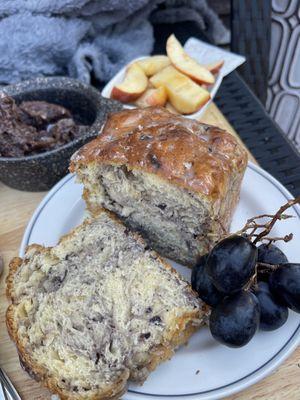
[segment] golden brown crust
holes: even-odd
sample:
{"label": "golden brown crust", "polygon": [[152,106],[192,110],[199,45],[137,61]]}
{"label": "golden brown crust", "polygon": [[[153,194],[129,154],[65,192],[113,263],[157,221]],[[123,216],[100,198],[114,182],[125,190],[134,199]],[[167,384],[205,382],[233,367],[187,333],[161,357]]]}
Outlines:
{"label": "golden brown crust", "polygon": [[[126,390],[129,377],[129,373],[127,369],[117,382],[107,386],[106,390],[100,393],[96,393],[81,395],[75,392],[70,392],[60,387],[57,379],[53,376],[49,376],[47,370],[34,361],[26,350],[24,342],[18,335],[17,319],[15,315],[18,304],[14,304],[14,282],[15,275],[24,261],[22,258],[16,257],[11,260],[9,267],[9,273],[6,280],[7,286],[6,291],[8,298],[12,300],[13,304],[9,305],[6,314],[6,323],[9,335],[16,345],[22,367],[34,379],[40,382],[52,392],[58,394],[62,400],[109,400],[119,399]],[[201,316],[206,314],[206,307],[203,305],[202,309],[197,309],[178,318],[174,318],[172,322],[172,329],[170,329],[162,344],[153,350],[152,356],[146,368],[151,372],[162,362],[170,358],[174,352],[175,348],[182,344],[186,343],[189,338],[199,327],[199,320]],[[26,253],[30,251],[47,252],[50,248],[46,248],[37,244],[27,246]],[[100,209],[96,211],[98,215],[102,212],[106,212],[117,222],[123,225],[121,221],[112,213]],[[59,243],[61,243],[76,233],[79,228],[75,228],[71,232],[60,239]],[[178,272],[158,256],[157,256],[164,266],[179,276]],[[138,233],[133,233],[134,238],[141,243],[145,243]],[[88,219],[82,223],[88,225],[92,221]],[[194,295],[193,289],[189,286],[189,292]]]}
{"label": "golden brown crust", "polygon": [[18,257],[14,257],[10,262],[9,267],[9,272],[6,278],[6,295],[8,299],[13,299],[13,282],[16,271],[18,270],[21,265],[23,261],[22,258]]}
{"label": "golden brown crust", "polygon": [[[14,300],[13,289],[13,281],[16,273],[19,268],[23,262],[24,261],[21,257],[15,257],[10,261],[9,266],[9,272],[6,278],[6,295],[8,299]],[[45,250],[45,247],[42,246],[38,244],[32,244],[26,247],[26,253],[30,251],[38,251]]]}
{"label": "golden brown crust", "polygon": [[246,152],[233,136],[220,128],[203,124],[197,121],[174,115],[162,108],[156,107],[151,107],[143,109],[126,110],[113,114],[107,121],[101,134],[96,139],[82,147],[71,159],[70,171],[74,172],[80,167],[92,162],[107,163],[114,165],[125,165],[130,169],[138,169],[158,176],[186,189],[203,195],[210,199],[221,199],[225,196],[232,174],[243,173],[247,162],[247,156]]}

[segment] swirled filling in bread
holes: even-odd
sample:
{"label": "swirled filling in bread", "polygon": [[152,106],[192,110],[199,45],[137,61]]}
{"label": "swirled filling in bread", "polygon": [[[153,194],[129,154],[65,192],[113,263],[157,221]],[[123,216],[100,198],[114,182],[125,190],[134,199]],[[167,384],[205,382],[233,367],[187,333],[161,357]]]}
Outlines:
{"label": "swirled filling in bread", "polygon": [[199,255],[207,253],[213,245],[217,241],[228,231],[232,215],[239,198],[240,188],[247,162],[246,152],[232,135],[216,127],[206,125],[193,120],[174,115],[163,109],[154,107],[143,109],[126,110],[113,114],[108,120],[99,137],[82,148],[72,157],[71,171],[76,173],[80,182],[84,184],[84,197],[91,212],[96,212],[101,208],[105,208],[115,213],[129,227],[140,232],[149,245],[163,255],[183,264],[191,266],[195,263]]}
{"label": "swirled filling in bread", "polygon": [[12,303],[7,312],[7,323],[11,337],[16,341],[21,360],[27,370],[57,393],[72,399],[106,398],[120,395],[125,389],[127,380],[131,379],[142,382],[159,363],[172,355],[174,349],[186,340],[200,325],[203,317],[202,304],[185,281],[154,252],[148,249],[144,242],[106,212],[102,212],[96,219],[87,221],[61,240],[57,246],[50,248],[34,245],[29,247],[23,260],[18,258],[11,261],[8,290]]}

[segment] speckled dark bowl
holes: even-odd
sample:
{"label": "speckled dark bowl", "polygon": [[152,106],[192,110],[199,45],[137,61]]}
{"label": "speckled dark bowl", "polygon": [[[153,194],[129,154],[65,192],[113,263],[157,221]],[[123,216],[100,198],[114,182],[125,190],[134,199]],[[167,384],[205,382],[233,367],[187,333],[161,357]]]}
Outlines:
{"label": "speckled dark bowl", "polygon": [[106,119],[108,113],[120,110],[124,107],[119,103],[109,99],[103,98],[97,90],[74,79],[62,77],[52,77],[50,78],[40,78],[4,87],[3,91],[14,98],[17,103],[26,100],[41,100],[46,101],[64,106],[70,110],[75,120],[79,123],[90,126],[86,133],[81,137],[57,149],[49,151],[36,155],[17,158],[0,157],[0,180],[11,187],[21,190],[32,191],[43,191],[49,189],[68,172],[69,159],[74,152],[85,143],[98,135],[101,127]]}

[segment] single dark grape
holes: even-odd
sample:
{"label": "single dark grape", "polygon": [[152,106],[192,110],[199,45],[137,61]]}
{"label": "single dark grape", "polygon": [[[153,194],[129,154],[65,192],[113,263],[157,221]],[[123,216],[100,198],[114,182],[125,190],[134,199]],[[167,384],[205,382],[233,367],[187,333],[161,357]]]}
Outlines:
{"label": "single dark grape", "polygon": [[258,247],[258,251],[257,262],[265,263],[270,264],[279,264],[288,263],[288,260],[286,256],[277,246],[273,245],[262,244]]}
{"label": "single dark grape", "polygon": [[212,335],[217,341],[230,347],[240,347],[246,345],[251,340],[258,328],[260,315],[258,300],[254,294],[248,291],[242,290],[224,298],[212,311],[210,317],[210,325],[209,325]]}
{"label": "single dark grape", "polygon": [[206,262],[209,255],[205,255],[200,257],[197,263],[192,270],[191,281],[192,287],[198,294],[201,299],[210,306],[214,306],[218,304],[223,298],[224,294],[219,292],[213,284],[210,277],[207,273],[206,268]]}
{"label": "single dark grape", "polygon": [[300,313],[300,264],[292,263],[287,263],[279,266],[270,276],[269,283],[271,291],[288,306],[288,307],[296,312]]}
{"label": "single dark grape", "polygon": [[272,331],[277,329],[283,325],[286,321],[288,317],[288,308],[279,302],[277,300],[270,290],[268,282],[258,282],[257,287],[253,290],[259,302],[260,308],[260,329],[267,331]]}
{"label": "single dark grape", "polygon": [[249,240],[243,236],[233,235],[216,244],[216,245],[212,250],[207,261],[207,270],[214,284],[218,290],[228,294],[240,290],[248,281],[254,273],[257,255],[257,247]]}

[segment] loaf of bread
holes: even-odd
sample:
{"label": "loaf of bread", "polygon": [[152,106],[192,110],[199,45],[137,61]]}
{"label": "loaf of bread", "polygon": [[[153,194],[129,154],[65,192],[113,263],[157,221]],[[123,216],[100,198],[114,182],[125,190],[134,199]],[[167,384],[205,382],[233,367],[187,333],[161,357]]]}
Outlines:
{"label": "loaf of bread", "polygon": [[186,265],[192,266],[199,255],[206,253],[221,236],[228,230],[233,212],[238,201],[241,183],[247,163],[247,153],[232,135],[216,127],[203,124],[197,121],[172,114],[163,108],[151,107],[144,109],[126,110],[113,114],[108,120],[99,136],[76,152],[72,158],[70,170],[76,173],[80,182],[84,184],[84,197],[90,211],[94,213],[103,208],[110,210],[119,216],[127,226],[140,232],[148,244],[162,255]]}
{"label": "loaf of bread", "polygon": [[50,248],[34,245],[28,247],[24,259],[16,258],[12,260],[7,281],[7,293],[12,302],[7,311],[7,326],[11,337],[17,345],[21,363],[31,376],[40,381],[62,399],[75,400],[91,400],[119,398],[125,390],[128,379],[143,382],[151,371],[161,362],[171,357],[175,348],[188,340],[190,336],[202,323],[206,308],[183,279],[154,252],[148,249],[140,237],[132,233],[107,212],[102,212],[94,219],[86,221],[68,235],[62,238],[57,246]]}

